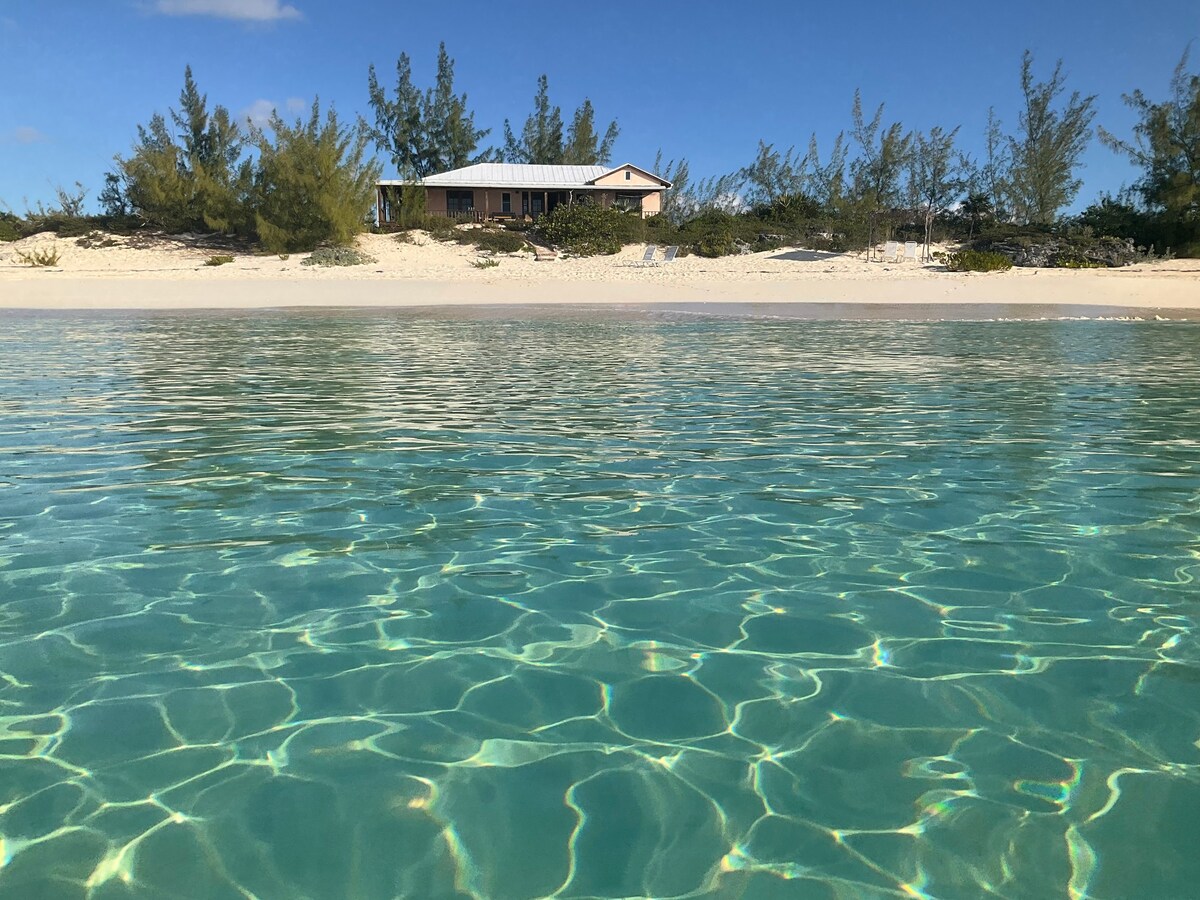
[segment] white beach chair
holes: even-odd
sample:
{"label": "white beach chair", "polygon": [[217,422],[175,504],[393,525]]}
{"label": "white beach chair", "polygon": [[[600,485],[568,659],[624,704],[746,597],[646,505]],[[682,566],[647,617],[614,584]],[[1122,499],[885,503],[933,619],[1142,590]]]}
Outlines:
{"label": "white beach chair", "polygon": [[919,245],[916,241],[907,241],[904,245],[904,261],[912,261],[916,262],[918,259],[917,252]]}
{"label": "white beach chair", "polygon": [[895,241],[887,241],[884,245],[882,253],[882,257],[884,261],[895,261],[900,249],[899,243]]}
{"label": "white beach chair", "polygon": [[645,249],[644,255],[640,260],[636,261],[633,265],[641,267],[655,264],[655,255],[657,251],[657,244],[648,244]]}

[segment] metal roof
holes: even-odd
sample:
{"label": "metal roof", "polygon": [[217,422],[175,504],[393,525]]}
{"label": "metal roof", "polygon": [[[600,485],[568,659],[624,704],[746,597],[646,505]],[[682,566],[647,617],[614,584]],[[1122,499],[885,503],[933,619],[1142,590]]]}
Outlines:
{"label": "metal roof", "polygon": [[562,188],[581,187],[606,173],[607,167],[595,166],[534,165],[488,163],[475,165],[424,178],[423,183],[428,186],[494,186],[513,185]]}
{"label": "metal roof", "polygon": [[[601,166],[509,164],[505,163],[484,163],[458,169],[424,178],[421,183],[429,187],[584,189],[597,187],[593,182],[607,174],[628,167],[646,172],[638,167],[627,164],[615,167]],[[401,185],[404,181],[380,181],[381,185]]]}

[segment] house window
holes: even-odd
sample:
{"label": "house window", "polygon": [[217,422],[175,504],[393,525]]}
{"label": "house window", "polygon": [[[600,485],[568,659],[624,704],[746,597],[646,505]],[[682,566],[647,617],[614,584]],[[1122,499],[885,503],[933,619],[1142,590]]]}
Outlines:
{"label": "house window", "polygon": [[617,208],[627,211],[642,211],[642,207],[643,195],[635,193],[627,193],[617,192],[615,196],[613,205]]}
{"label": "house window", "polygon": [[448,190],[446,192],[447,213],[454,213],[469,212],[474,210],[474,194],[473,190]]}
{"label": "house window", "polygon": [[501,195],[501,211],[506,214],[512,212],[511,205],[511,194],[506,192]]}
{"label": "house window", "polygon": [[632,176],[631,172],[627,170],[625,173],[625,179],[626,181],[630,181]]}

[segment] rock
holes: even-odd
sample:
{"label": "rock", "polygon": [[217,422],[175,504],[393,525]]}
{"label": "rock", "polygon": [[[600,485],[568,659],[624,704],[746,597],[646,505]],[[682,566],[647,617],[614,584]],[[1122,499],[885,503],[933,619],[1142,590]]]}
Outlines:
{"label": "rock", "polygon": [[972,249],[1001,253],[1010,258],[1016,267],[1059,268],[1124,267],[1137,261],[1139,253],[1132,240],[1104,236],[1037,234],[1021,234],[1016,236],[991,239],[981,238],[972,243]]}

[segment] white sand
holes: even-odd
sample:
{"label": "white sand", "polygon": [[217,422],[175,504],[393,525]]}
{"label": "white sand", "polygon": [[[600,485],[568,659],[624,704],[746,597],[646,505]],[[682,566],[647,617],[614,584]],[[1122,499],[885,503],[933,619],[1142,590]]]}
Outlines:
{"label": "white sand", "polygon": [[[528,254],[497,256],[500,266],[479,270],[470,264],[480,256],[472,248],[433,241],[421,234],[414,245],[401,243],[394,236],[364,235],[359,248],[379,260],[374,265],[334,268],[302,266],[303,254],[282,257],[236,253],[234,263],[210,268],[203,263],[215,252],[186,239],[154,239],[138,248],[119,237],[112,246],[89,249],[47,233],[0,246],[0,308],[70,309],[77,308],[233,308],[514,304],[689,303],[813,303],[913,305],[965,304],[1076,309],[1111,307],[1114,314],[1135,311],[1200,311],[1200,260],[1162,261],[1112,270],[1054,270],[1014,269],[1007,273],[955,274],[922,263],[866,263],[861,255],[816,254],[800,250],[783,250],[709,260],[689,256],[654,269],[636,266],[643,248],[631,246],[617,256],[537,262]],[[16,254],[53,245],[62,257],[55,268],[34,268],[22,263]]]}

